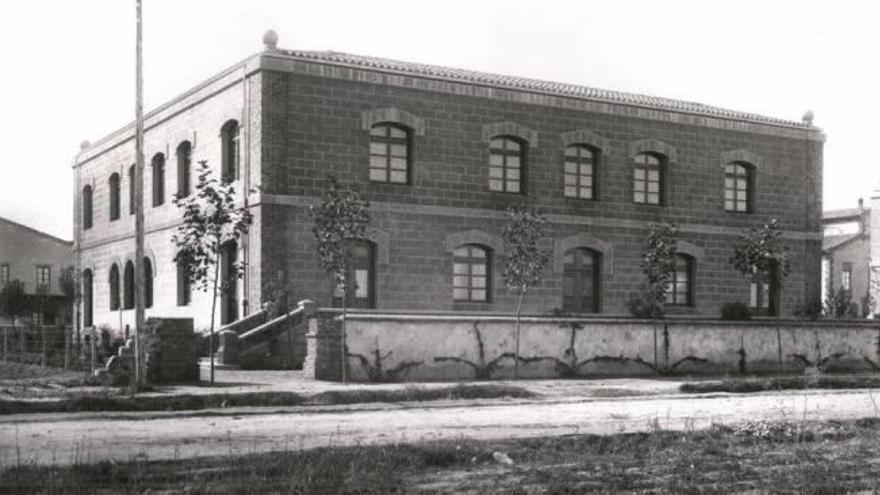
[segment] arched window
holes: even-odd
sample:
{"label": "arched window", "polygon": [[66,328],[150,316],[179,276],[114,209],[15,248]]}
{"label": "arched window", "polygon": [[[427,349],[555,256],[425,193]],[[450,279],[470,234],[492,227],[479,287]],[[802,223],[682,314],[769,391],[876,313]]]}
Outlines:
{"label": "arched window", "polygon": [[82,226],[83,230],[90,229],[93,224],[93,194],[91,185],[86,185],[82,191]]}
{"label": "arched window", "polygon": [[135,287],[135,282],[134,265],[131,261],[127,261],[124,268],[123,279],[123,309],[133,309],[135,305],[134,297]]}
{"label": "arched window", "polygon": [[567,251],[564,256],[563,277],[563,311],[578,313],[594,313],[599,311],[599,300],[601,265],[601,255],[594,250],[583,248],[577,248]]}
{"label": "arched window", "polygon": [[662,205],[665,203],[664,192],[664,175],[665,169],[664,159],[659,155],[648,153],[641,153],[635,156],[633,191],[633,198],[635,203],[655,205]]}
{"label": "arched window", "polygon": [[144,303],[146,308],[151,308],[153,304],[153,269],[152,264],[149,258],[145,257],[143,260],[144,268]]}
{"label": "arched window", "polygon": [[191,165],[191,161],[192,147],[190,141],[183,141],[177,148],[176,152],[177,164],[177,196],[180,198],[186,197],[190,195]]}
{"label": "arched window", "polygon": [[409,184],[410,154],[411,147],[410,132],[405,127],[388,123],[381,123],[371,127],[370,136],[370,167],[369,176],[371,181],[404,184]]}
{"label": "arched window", "polygon": [[239,172],[240,149],[239,144],[239,123],[233,119],[224,124],[221,130],[221,146],[222,158],[221,162],[222,180],[225,183],[231,182],[237,179]]}
{"label": "arched window", "polygon": [[120,218],[120,177],[118,173],[113,173],[110,177],[108,182],[109,184],[109,213],[111,222]]}
{"label": "arched window", "polygon": [[577,144],[565,147],[564,172],[564,196],[573,198],[590,199],[596,199],[596,185],[595,181],[596,171],[596,153],[586,145]]}
{"label": "arched window", "polygon": [[132,216],[135,212],[136,205],[135,204],[135,165],[131,165],[128,170],[129,194],[129,212]]}
{"label": "arched window", "polygon": [[220,271],[221,282],[225,288],[221,297],[221,324],[225,324],[230,323],[238,319],[237,286],[237,277],[235,276],[237,264],[237,245],[235,241],[228,241],[221,246]]}
{"label": "arched window", "polygon": [[165,156],[161,153],[157,153],[152,159],[152,197],[153,199],[152,203],[154,207],[162,205],[164,202],[165,178]]}
{"label": "arched window", "polygon": [[490,139],[489,160],[489,191],[516,193],[525,193],[524,181],[526,144],[514,138],[506,136],[497,136]]}
{"label": "arched window", "polygon": [[83,326],[88,327],[93,326],[93,277],[92,272],[89,268],[83,271],[82,278],[83,290],[82,294],[83,298]]}
{"label": "arched window", "polygon": [[176,265],[177,271],[177,306],[186,306],[190,304],[191,300],[191,282],[186,263],[178,257]]}
{"label": "arched window", "polygon": [[453,297],[455,301],[491,302],[491,253],[488,249],[481,246],[469,244],[458,247],[454,250],[453,271]]}
{"label": "arched window", "polygon": [[725,211],[744,213],[751,213],[753,210],[753,190],[754,186],[753,167],[747,163],[741,162],[733,162],[726,165],[725,170],[724,203],[725,202]]}
{"label": "arched window", "polygon": [[690,306],[693,305],[693,288],[694,266],[694,259],[689,256],[681,254],[676,254],[675,259],[675,268],[670,278],[670,282],[667,288],[666,299],[666,303],[672,305]]}
{"label": "arched window", "polygon": [[110,310],[118,310],[120,305],[119,291],[120,289],[120,277],[118,265],[114,263],[110,268],[109,277],[109,286],[110,294],[109,296]]}

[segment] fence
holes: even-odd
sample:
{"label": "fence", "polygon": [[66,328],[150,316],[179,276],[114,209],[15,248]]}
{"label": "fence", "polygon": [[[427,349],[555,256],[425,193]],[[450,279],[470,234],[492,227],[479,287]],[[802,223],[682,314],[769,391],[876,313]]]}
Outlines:
{"label": "fence", "polygon": [[20,326],[0,325],[0,359],[10,362],[55,367],[73,370],[93,370],[104,365],[108,358],[114,354],[121,343],[112,340],[109,336],[92,329],[83,330],[79,339],[71,327],[55,326]]}

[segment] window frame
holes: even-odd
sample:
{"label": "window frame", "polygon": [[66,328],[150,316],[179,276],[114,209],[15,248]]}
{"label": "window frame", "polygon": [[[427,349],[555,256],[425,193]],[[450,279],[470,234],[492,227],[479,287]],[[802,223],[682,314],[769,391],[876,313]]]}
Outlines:
{"label": "window frame", "polygon": [[93,220],[93,190],[91,184],[86,184],[82,190],[82,229],[87,230],[92,228],[94,223]]}
{"label": "window frame", "polygon": [[120,296],[120,278],[119,267],[117,263],[112,263],[108,274],[109,296],[109,309],[112,311],[118,311],[121,305]]}
{"label": "window frame", "polygon": [[241,149],[240,142],[241,131],[239,122],[234,119],[230,119],[221,126],[221,184],[228,184],[233,182],[239,178],[240,174]]}
{"label": "window frame", "polygon": [[[399,185],[412,185],[412,174],[413,134],[412,129],[402,124],[394,122],[380,122],[371,126],[369,131],[368,170],[368,180],[372,183]],[[401,170],[392,168],[392,160],[401,157],[392,154],[391,150],[394,145],[398,146],[403,145],[406,154],[405,158],[405,181],[392,181],[392,172]],[[373,170],[380,170],[384,172],[385,180],[373,179]],[[373,153],[373,144],[384,146],[385,154]],[[385,159],[382,167],[374,166],[373,157]],[[386,132],[382,135],[374,134],[374,130],[378,128],[384,128]],[[392,135],[395,129],[404,133],[404,137],[396,137]]]}
{"label": "window frame", "polygon": [[192,148],[192,144],[188,141],[183,141],[176,147],[177,173],[177,198],[183,198],[188,197],[191,193]]}
{"label": "window frame", "polygon": [[[577,199],[581,200],[594,201],[598,200],[598,189],[597,176],[599,157],[599,151],[594,147],[584,143],[573,143],[566,146],[563,150],[563,197],[570,199]],[[582,196],[584,188],[582,181],[584,174],[582,173],[584,165],[589,165],[590,172],[589,197]],[[569,149],[573,149],[577,150],[577,155],[571,156],[567,153]],[[570,163],[575,165],[575,172],[568,172],[568,166]],[[568,188],[575,188],[575,195],[568,195]],[[568,184],[568,177],[574,177],[574,184]],[[588,153],[589,157],[582,156],[584,152]]]}
{"label": "window frame", "polygon": [[[694,307],[694,284],[696,259],[692,256],[681,253],[676,253],[674,268],[671,274],[671,278],[667,287],[666,300],[664,304],[668,306],[685,307]],[[678,297],[681,293],[679,289],[680,284],[684,284],[684,302],[680,302]],[[679,262],[684,262],[684,270],[680,270],[679,266]],[[683,273],[687,276],[682,282],[679,276]]]}
{"label": "window frame", "polygon": [[51,290],[51,266],[46,264],[35,264],[36,271],[35,284],[35,291],[39,292],[41,287],[45,287],[47,295]]}
{"label": "window frame", "polygon": [[[730,213],[741,214],[750,214],[754,213],[754,191],[755,187],[754,170],[754,166],[747,162],[739,161],[733,161],[725,164],[724,185],[724,194],[723,198],[725,211]],[[740,191],[745,195],[745,199],[741,200],[739,196]],[[740,180],[745,186],[744,190],[739,188]],[[744,209],[739,208],[740,202],[744,203]],[[732,201],[732,208],[728,206],[728,201]],[[733,184],[732,188],[728,186],[730,180]],[[737,168],[743,169],[740,174],[736,169]],[[731,192],[731,199],[728,199],[728,192]],[[731,167],[735,168],[731,171]]]}
{"label": "window frame", "polygon": [[157,207],[163,205],[165,201],[165,166],[166,162],[164,153],[156,153],[151,160],[152,176],[152,206]]}
{"label": "window frame", "polygon": [[[491,248],[477,244],[462,244],[453,250],[452,281],[453,303],[477,303],[481,304],[492,303],[493,299],[492,268],[493,257]],[[480,259],[484,268],[484,274],[475,274],[473,266],[478,266]],[[456,297],[456,289],[463,289],[467,291],[467,298]],[[456,273],[456,265],[467,265],[467,273]],[[484,291],[484,299],[474,299],[474,291]],[[474,284],[475,277],[484,279],[484,286],[480,287]],[[457,283],[456,277],[466,277],[466,285]],[[483,254],[482,258],[473,256],[473,250],[480,250]],[[468,249],[467,255],[460,255],[460,249]]]}
{"label": "window frame", "polygon": [[112,222],[118,220],[121,216],[121,178],[119,173],[115,172],[108,178],[109,196],[109,220]]}
{"label": "window frame", "polygon": [[[666,206],[667,202],[666,185],[666,176],[667,160],[665,156],[658,153],[645,151],[637,154],[633,159],[632,176],[632,200],[634,204],[653,206]],[[657,182],[657,202],[653,202],[649,201],[651,192],[649,184]],[[657,175],[657,181],[652,181],[649,176],[651,171],[656,171]],[[639,171],[643,172],[644,177],[639,179]],[[642,193],[642,200],[638,199],[638,193]],[[640,182],[643,184],[641,191],[638,186]],[[647,163],[654,159],[657,163]]]}
{"label": "window frame", "polygon": [[[488,149],[488,178],[487,187],[489,192],[498,193],[527,195],[527,173],[528,141],[513,135],[497,135],[490,138]],[[512,169],[518,169],[519,177],[515,179],[507,177]],[[518,167],[514,167],[508,164],[511,157],[517,157],[519,161]],[[515,181],[518,185],[518,190],[510,190],[508,185]],[[494,156],[501,156],[501,164],[492,164]],[[493,169],[501,169],[501,177],[493,177]],[[501,189],[492,189],[493,181],[500,181]],[[519,150],[509,149],[509,143],[515,143]],[[499,141],[503,144],[499,149],[494,144]]]}

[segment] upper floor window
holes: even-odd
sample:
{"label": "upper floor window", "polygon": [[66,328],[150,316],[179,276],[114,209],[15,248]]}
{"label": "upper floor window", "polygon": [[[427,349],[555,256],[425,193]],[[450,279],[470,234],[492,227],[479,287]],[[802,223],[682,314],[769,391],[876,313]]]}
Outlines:
{"label": "upper floor window", "polygon": [[564,196],[573,198],[590,199],[595,199],[595,176],[596,154],[587,146],[578,144],[569,146],[565,148],[564,169]]}
{"label": "upper floor window", "polygon": [[726,211],[748,213],[752,211],[753,193],[753,168],[747,164],[740,162],[726,164],[725,171],[725,194],[724,198]]}
{"label": "upper floor window", "polygon": [[86,185],[82,191],[82,225],[84,230],[92,228],[93,222],[93,214],[92,207],[93,199],[92,188],[90,185]]}
{"label": "upper floor window", "polygon": [[370,164],[369,177],[371,181],[404,184],[409,184],[410,142],[410,134],[408,130],[396,125],[383,123],[372,126],[370,133]]}
{"label": "upper floor window", "polygon": [[10,266],[8,263],[0,264],[0,289],[2,286],[10,281]]}
{"label": "upper floor window", "polygon": [[184,141],[178,146],[176,151],[177,165],[177,196],[181,198],[186,197],[190,195],[191,166],[192,148],[190,141]]}
{"label": "upper floor window", "polygon": [[134,215],[136,206],[135,203],[135,165],[131,165],[128,170],[129,186],[129,213]]}
{"label": "upper floor window", "polygon": [[674,271],[671,275],[669,284],[666,294],[666,304],[675,305],[689,306],[693,305],[692,297],[693,289],[693,270],[694,260],[689,256],[680,254],[676,254]]}
{"label": "upper floor window", "polygon": [[490,269],[491,265],[490,251],[482,246],[474,245],[464,245],[455,249],[453,264],[453,301],[490,302],[491,289],[490,285],[491,279]]}
{"label": "upper floor window", "polygon": [[633,191],[633,199],[635,203],[655,205],[663,205],[665,199],[663,196],[664,166],[662,158],[657,155],[649,153],[641,153],[635,156]]}
{"label": "upper floor window", "polygon": [[524,193],[522,178],[525,166],[525,144],[511,137],[501,136],[491,139],[489,153],[489,190],[494,191],[514,193]]}
{"label": "upper floor window", "polygon": [[51,267],[47,265],[36,265],[36,287],[37,291],[46,292],[50,292],[51,282]]}
{"label": "upper floor window", "polygon": [[152,159],[152,195],[153,201],[152,203],[154,207],[162,205],[164,202],[165,178],[165,156],[161,153],[157,153]]}
{"label": "upper floor window", "polygon": [[233,119],[224,124],[221,130],[221,147],[222,157],[221,161],[222,181],[226,183],[231,182],[237,179],[239,172],[240,149],[239,142],[239,123]]}
{"label": "upper floor window", "polygon": [[120,218],[120,177],[118,173],[113,173],[110,177],[108,182],[109,184],[109,216],[111,222]]}
{"label": "upper floor window", "polygon": [[110,292],[109,303],[110,310],[118,310],[120,305],[120,299],[119,295],[120,285],[120,277],[118,265],[114,262],[111,266],[109,274],[109,288]]}

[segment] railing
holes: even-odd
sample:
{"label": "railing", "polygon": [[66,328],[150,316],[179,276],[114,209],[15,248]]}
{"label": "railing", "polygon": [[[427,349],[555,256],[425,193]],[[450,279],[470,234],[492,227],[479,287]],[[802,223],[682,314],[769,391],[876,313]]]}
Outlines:
{"label": "railing", "polygon": [[219,328],[217,332],[232,331],[238,334],[242,334],[265,323],[268,319],[268,314],[266,310],[261,310],[247,316]]}
{"label": "railing", "polygon": [[292,311],[266,322],[252,329],[239,334],[235,330],[226,329],[220,332],[220,347],[217,352],[221,364],[238,364],[247,358],[266,351],[270,343],[284,332],[301,324],[314,314],[315,306],[312,301],[305,300],[298,303],[298,307]]}

